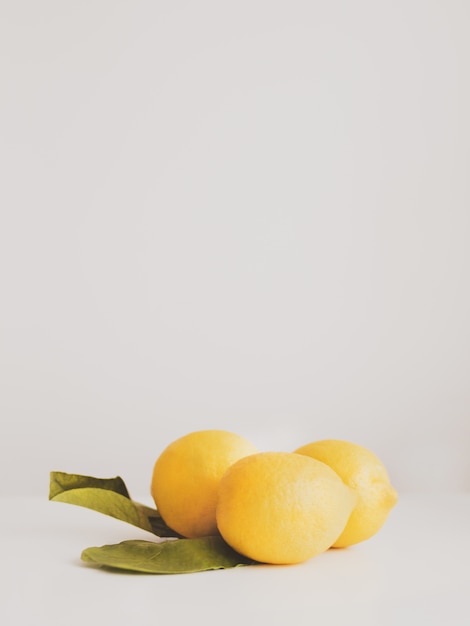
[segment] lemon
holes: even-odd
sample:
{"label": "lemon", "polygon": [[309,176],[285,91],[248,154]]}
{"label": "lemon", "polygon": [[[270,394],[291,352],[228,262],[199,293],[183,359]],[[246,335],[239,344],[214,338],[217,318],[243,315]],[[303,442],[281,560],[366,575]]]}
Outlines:
{"label": "lemon", "polygon": [[216,514],[219,531],[226,542],[239,553],[257,561],[274,564],[292,564],[304,561],[328,549],[342,532],[356,501],[355,493],[347,487],[333,470],[324,464],[304,456],[286,452],[262,452],[242,458],[230,467],[220,481]]}
{"label": "lemon", "polygon": [[154,466],[151,487],[151,492],[157,508],[166,524],[178,533],[189,538],[218,534],[215,514],[218,483],[229,466],[244,456],[257,452],[256,448],[246,439],[236,434],[222,430],[203,430],[190,433],[172,442],[159,456]]}
{"label": "lemon", "polygon": [[334,543],[333,547],[344,547],[358,543],[368,539],[377,533],[385,522],[390,511],[396,503],[398,498],[397,493],[390,483],[389,477],[383,464],[373,452],[366,448],[357,444],[340,440],[320,440],[306,445],[296,450],[298,454],[305,455],[329,465],[341,478],[345,484],[354,489],[358,496],[356,505],[346,526],[341,534]]}

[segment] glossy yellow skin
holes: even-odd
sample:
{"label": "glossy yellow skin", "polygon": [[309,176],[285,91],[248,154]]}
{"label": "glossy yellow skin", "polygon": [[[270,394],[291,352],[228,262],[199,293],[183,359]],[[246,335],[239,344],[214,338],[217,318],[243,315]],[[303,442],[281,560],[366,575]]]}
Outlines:
{"label": "glossy yellow skin", "polygon": [[218,534],[215,515],[218,484],[225,471],[240,458],[258,452],[254,445],[244,438],[236,434],[221,430],[203,430],[187,434],[171,443],[161,454],[154,465],[151,487],[151,492],[157,508],[168,526],[185,537],[191,538]]}
{"label": "glossy yellow skin", "polygon": [[344,528],[356,501],[356,496],[329,467],[322,463],[300,455],[284,452],[265,452],[246,457],[231,466],[220,482],[217,510],[217,522],[221,535],[230,546],[245,556],[261,562],[275,564],[291,564],[305,561],[325,551],[332,545]]}
{"label": "glossy yellow skin", "polygon": [[385,522],[391,510],[395,505],[398,499],[398,494],[391,484],[385,467],[375,454],[366,448],[357,444],[340,440],[321,440],[298,448],[295,452],[323,462],[333,469],[341,478],[343,482],[355,491],[358,497],[356,505],[344,530],[334,543],[332,547],[346,547],[367,540],[378,532]]}

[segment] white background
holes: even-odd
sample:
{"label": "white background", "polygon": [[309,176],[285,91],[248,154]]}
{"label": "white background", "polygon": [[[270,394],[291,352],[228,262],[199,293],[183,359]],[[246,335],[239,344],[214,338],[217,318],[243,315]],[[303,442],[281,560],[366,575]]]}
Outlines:
{"label": "white background", "polygon": [[192,430],[221,427],[248,437],[261,449],[289,450],[325,436],[348,439],[370,447],[383,459],[398,491],[470,490],[470,299],[469,295],[470,175],[470,4],[464,0],[208,1],[0,0],[0,493],[47,496],[49,470],[124,477],[132,493],[147,493],[154,459],[171,440]]}

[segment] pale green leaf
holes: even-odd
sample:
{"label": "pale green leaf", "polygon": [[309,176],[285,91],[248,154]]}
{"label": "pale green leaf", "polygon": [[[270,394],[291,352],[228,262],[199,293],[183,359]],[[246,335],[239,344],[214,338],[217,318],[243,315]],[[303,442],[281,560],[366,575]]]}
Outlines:
{"label": "pale green leaf", "polygon": [[55,501],[77,505],[91,509],[131,524],[161,537],[179,537],[178,533],[168,527],[157,510],[136,502],[131,499],[123,480],[119,477],[104,479],[61,472],[50,472],[50,486],[49,499]]}
{"label": "pale green leaf", "polygon": [[231,568],[244,565],[254,564],[255,562],[240,555],[227,545],[221,537],[217,536],[189,539],[167,540],[159,543],[149,542],[140,540],[126,541],[117,544],[98,547],[91,547],[83,551],[81,557],[84,561],[99,566],[136,572],[156,574],[175,574],[199,572],[210,570]]}

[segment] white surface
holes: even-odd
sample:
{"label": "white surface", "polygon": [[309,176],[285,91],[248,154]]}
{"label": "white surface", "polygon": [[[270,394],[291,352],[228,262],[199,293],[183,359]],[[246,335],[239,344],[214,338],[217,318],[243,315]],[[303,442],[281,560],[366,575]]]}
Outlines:
{"label": "white surface", "polygon": [[429,626],[468,626],[470,615],[468,596],[470,581],[470,494],[424,495],[403,495],[381,532],[374,538],[351,549],[329,551],[304,564],[293,566],[260,566],[185,575],[159,576],[114,573],[92,568],[79,561],[82,548],[136,538],[150,539],[151,535],[100,514],[73,506],[34,499],[1,499],[0,532],[0,623],[4,626],[75,626],[109,624],[116,626],[163,623],[183,625],[189,623],[214,625],[240,623],[322,625],[392,626],[425,624]]}
{"label": "white surface", "polygon": [[469,490],[470,320],[469,266],[470,188],[468,183],[470,132],[470,2],[463,0],[197,0],[1,0],[0,5],[0,421],[0,476],[0,494],[41,495],[51,468],[100,476],[122,474],[133,491],[145,490],[156,456],[172,439],[195,429],[219,427],[244,434],[262,449],[292,449],[313,440],[333,436],[363,443],[382,457],[398,490]]}

